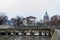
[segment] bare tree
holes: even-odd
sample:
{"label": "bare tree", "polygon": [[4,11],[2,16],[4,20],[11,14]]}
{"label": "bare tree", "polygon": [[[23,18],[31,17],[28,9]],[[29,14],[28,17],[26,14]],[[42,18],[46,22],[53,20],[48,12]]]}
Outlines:
{"label": "bare tree", "polygon": [[0,16],[0,25],[5,24],[5,23],[8,19],[8,17],[3,13],[1,13]]}
{"label": "bare tree", "polygon": [[13,20],[16,26],[21,26],[22,24],[22,18],[20,16],[16,16],[16,18],[11,18],[11,20]]}

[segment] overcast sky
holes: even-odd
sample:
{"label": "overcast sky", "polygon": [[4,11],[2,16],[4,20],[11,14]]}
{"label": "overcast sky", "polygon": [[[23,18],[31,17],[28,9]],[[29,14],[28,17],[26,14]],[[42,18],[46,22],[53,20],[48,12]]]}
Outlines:
{"label": "overcast sky", "polygon": [[9,18],[14,17],[17,15],[25,17],[28,16],[34,16],[38,18],[39,19],[43,19],[43,17],[45,13],[45,11],[47,11],[49,16],[51,17],[52,16],[58,14],[56,15],[60,15],[60,0],[0,0],[0,12],[4,12]]}

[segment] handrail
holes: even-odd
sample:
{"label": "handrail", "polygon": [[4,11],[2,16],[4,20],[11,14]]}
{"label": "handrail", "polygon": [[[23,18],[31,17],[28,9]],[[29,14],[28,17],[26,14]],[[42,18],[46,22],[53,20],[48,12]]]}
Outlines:
{"label": "handrail", "polygon": [[0,25],[0,29],[10,29],[8,28],[15,29],[42,29],[40,28],[44,29],[48,29],[55,28],[54,26],[47,26],[45,27],[41,26],[43,27],[39,26],[12,26],[4,25]]}

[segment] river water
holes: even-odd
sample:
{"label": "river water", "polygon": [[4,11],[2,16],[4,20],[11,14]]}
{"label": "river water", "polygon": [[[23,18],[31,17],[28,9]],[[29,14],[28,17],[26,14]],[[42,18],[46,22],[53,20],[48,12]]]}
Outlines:
{"label": "river water", "polygon": [[2,37],[0,37],[0,40],[50,40],[52,39],[48,37],[44,37],[36,36],[11,36],[7,37],[6,35],[6,37],[4,36]]}

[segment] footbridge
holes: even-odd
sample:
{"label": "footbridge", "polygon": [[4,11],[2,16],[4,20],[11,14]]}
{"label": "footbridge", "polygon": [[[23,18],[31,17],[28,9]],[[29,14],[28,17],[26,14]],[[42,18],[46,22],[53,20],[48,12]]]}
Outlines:
{"label": "footbridge", "polygon": [[53,35],[54,31],[54,27],[52,26],[43,27],[37,26],[23,26],[17,27],[5,25],[0,25],[0,36],[36,36],[47,37],[51,37]]}

